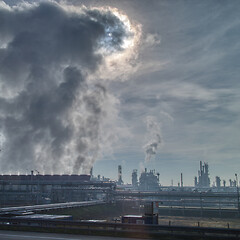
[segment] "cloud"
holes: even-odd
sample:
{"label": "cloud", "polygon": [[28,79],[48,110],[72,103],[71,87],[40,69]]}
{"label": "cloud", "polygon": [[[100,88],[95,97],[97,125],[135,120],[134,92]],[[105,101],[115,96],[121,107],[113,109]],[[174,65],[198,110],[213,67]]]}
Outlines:
{"label": "cloud", "polygon": [[0,4],[0,107],[1,105],[0,116],[1,131],[4,137],[4,147],[1,158],[1,170],[6,171],[15,170],[37,169],[41,172],[68,172],[73,173],[88,172],[103,146],[102,142],[109,146],[109,139],[103,136],[111,136],[110,131],[114,134],[116,129],[106,129],[106,123],[113,119],[118,119],[117,100],[108,90],[105,82],[98,73],[101,66],[105,65],[106,59],[120,53],[123,55],[127,48],[124,43],[134,38],[134,34],[121,18],[121,17],[109,9],[79,7],[60,5],[54,2],[42,2],[38,4],[28,4],[12,7]]}
{"label": "cloud", "polygon": [[153,46],[155,47],[161,43],[161,40],[159,34],[153,33],[155,34],[147,33],[143,41],[144,46],[145,45],[144,47],[153,47]]}

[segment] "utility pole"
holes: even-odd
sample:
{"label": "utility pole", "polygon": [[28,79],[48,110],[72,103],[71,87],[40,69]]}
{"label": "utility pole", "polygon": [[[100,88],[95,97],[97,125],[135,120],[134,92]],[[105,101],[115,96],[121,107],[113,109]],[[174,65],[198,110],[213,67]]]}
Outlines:
{"label": "utility pole", "polygon": [[237,203],[238,209],[238,213],[240,213],[240,209],[239,196],[239,192],[238,179],[237,173],[235,173],[236,180],[237,194]]}

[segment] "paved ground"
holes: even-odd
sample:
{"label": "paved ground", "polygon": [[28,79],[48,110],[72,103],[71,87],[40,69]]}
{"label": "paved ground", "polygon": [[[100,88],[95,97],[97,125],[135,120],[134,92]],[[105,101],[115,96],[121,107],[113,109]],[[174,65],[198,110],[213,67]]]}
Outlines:
{"label": "paved ground", "polygon": [[0,239],[3,240],[134,240],[131,238],[124,238],[106,237],[95,236],[75,235],[64,234],[46,233],[28,232],[12,231],[0,231]]}
{"label": "paved ground", "polygon": [[159,216],[159,225],[169,225],[169,220],[170,221],[172,226],[188,226],[197,227],[198,225],[202,227],[225,228],[231,228],[240,229],[240,219],[238,218],[234,219],[228,218],[218,218],[190,217],[170,216]]}

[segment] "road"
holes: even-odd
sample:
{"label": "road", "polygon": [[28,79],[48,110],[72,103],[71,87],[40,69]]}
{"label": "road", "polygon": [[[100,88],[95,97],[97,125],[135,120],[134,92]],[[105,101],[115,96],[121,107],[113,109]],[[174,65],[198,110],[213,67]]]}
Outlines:
{"label": "road", "polygon": [[30,232],[10,231],[1,231],[0,229],[0,239],[3,240],[132,240],[132,238],[120,238],[110,237],[102,236],[104,237],[98,236],[76,235],[63,234],[47,233]]}

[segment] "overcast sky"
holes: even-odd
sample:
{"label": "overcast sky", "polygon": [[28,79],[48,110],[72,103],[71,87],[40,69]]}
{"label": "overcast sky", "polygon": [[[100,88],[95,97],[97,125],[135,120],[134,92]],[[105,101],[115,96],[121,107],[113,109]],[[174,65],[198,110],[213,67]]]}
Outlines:
{"label": "overcast sky", "polygon": [[[221,1],[217,0],[193,1],[182,0],[170,1],[149,1],[139,0],[123,1],[66,1],[43,6],[25,4],[20,7],[12,7],[17,1],[4,1],[0,6],[0,54],[1,106],[2,144],[1,169],[5,169],[6,173],[26,172],[26,169],[37,168],[47,173],[46,167],[41,166],[40,161],[54,172],[66,172],[66,170],[85,173],[93,163],[95,175],[100,174],[113,179],[117,179],[117,166],[121,163],[123,170],[123,180],[130,183],[132,169],[138,169],[139,175],[143,168],[154,169],[160,173],[160,182],[164,185],[170,185],[172,179],[176,185],[182,172],[185,185],[193,185],[193,179],[197,174],[200,160],[208,162],[211,181],[215,181],[216,174],[226,180],[233,178],[235,173],[240,173],[240,89],[239,75],[240,71],[240,32],[240,1]],[[72,95],[68,100],[63,89],[67,89]],[[85,4],[85,13],[77,12]],[[110,13],[99,7],[111,7]],[[97,12],[90,12],[93,7],[98,8]],[[120,16],[115,14],[117,8],[121,12]],[[9,162],[13,162],[8,167],[4,167]],[[124,14],[129,19],[121,18]]]}

